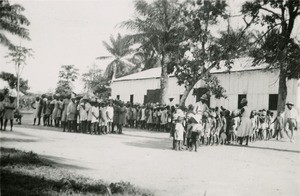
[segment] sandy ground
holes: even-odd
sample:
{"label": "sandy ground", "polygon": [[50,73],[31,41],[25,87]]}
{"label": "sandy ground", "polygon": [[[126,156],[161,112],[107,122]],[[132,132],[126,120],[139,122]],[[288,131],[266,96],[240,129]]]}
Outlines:
{"label": "sandy ground", "polygon": [[229,196],[252,195],[250,196],[270,195],[274,196],[279,195],[300,195],[300,140],[298,131],[295,143],[276,141],[262,141],[251,143],[249,147],[231,146],[217,146],[201,147],[198,152],[183,151],[179,152],[171,150],[171,140],[167,133],[156,133],[137,130],[125,129],[124,135],[110,135],[100,136],[71,133],[64,133],[59,130],[46,130],[28,126],[26,128],[18,126],[13,132],[1,132],[0,138],[1,146],[15,148],[38,153],[56,162],[58,166],[64,167],[83,175],[94,178],[109,181],[128,181],[143,188],[150,189],[157,195],[202,195],[213,196],[218,195]]}

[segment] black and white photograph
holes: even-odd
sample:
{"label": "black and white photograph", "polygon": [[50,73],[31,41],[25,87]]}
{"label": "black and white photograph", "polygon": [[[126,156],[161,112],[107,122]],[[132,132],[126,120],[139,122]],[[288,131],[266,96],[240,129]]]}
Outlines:
{"label": "black and white photograph", "polygon": [[59,195],[150,196],[300,196],[300,0],[0,0],[0,196],[55,196]]}

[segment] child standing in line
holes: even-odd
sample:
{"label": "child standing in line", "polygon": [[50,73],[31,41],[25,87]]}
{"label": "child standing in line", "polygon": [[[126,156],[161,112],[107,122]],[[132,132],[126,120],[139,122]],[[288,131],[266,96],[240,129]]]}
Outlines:
{"label": "child standing in line", "polygon": [[183,123],[184,118],[182,117],[178,117],[177,121],[175,125],[175,132],[174,137],[176,142],[175,143],[175,149],[176,151],[180,150],[181,152],[182,148],[183,136],[185,131],[182,123]]}
{"label": "child standing in line", "polygon": [[267,140],[271,139],[273,134],[274,126],[274,124],[272,122],[274,121],[273,116],[273,112],[269,111],[267,111],[267,118],[266,116],[267,120],[268,127],[267,130]]}
{"label": "child standing in line", "polygon": [[192,132],[192,128],[194,123],[195,123],[193,118],[190,116],[188,117],[187,118],[186,133],[186,141],[187,149],[190,149],[190,151],[192,147],[191,143],[192,144],[191,138]]}
{"label": "child standing in line", "polygon": [[205,122],[206,120],[204,127],[204,143],[205,145],[209,145],[210,141],[211,124],[211,120],[210,115],[206,112],[204,112],[203,115],[206,119]]}
{"label": "child standing in line", "polygon": [[260,140],[265,140],[266,138],[266,131],[267,127],[266,118],[266,112],[264,109],[262,110],[261,111],[258,118],[259,120],[259,136]]}
{"label": "child standing in line", "polygon": [[213,145],[217,143],[216,130],[216,116],[215,112],[212,112],[210,115],[210,140],[209,138],[210,142],[210,145]]}
{"label": "child standing in line", "polygon": [[[111,133],[112,131],[112,126],[114,115],[114,110],[112,101],[109,101],[107,108],[106,117],[107,115],[108,129],[108,133]],[[99,111],[99,103],[97,108],[98,108]]]}
{"label": "child standing in line", "polygon": [[285,138],[283,137],[284,127],[284,119],[282,115],[282,111],[279,111],[277,116],[273,122],[272,121],[272,125],[274,122],[275,124],[274,128],[275,127],[274,135],[271,137],[276,138],[277,141],[278,139],[278,135],[280,135],[280,139]]}
{"label": "child standing in line", "polygon": [[100,106],[99,113],[99,120],[100,134],[107,134],[107,110],[106,105],[103,101]]}
{"label": "child standing in line", "polygon": [[147,125],[147,129],[151,131],[152,130],[153,118],[153,111],[152,107],[149,107],[148,112]]}
{"label": "child standing in line", "polygon": [[194,147],[195,148],[195,152],[197,152],[198,147],[197,146],[197,142],[199,139],[199,134],[203,132],[203,130],[202,123],[200,119],[197,119],[197,116],[194,116],[190,118],[190,125],[191,123],[190,129],[189,131],[191,132],[190,147],[190,151],[192,151]]}
{"label": "child standing in line", "polygon": [[166,128],[165,130],[166,127],[167,121],[168,116],[166,115],[168,114],[167,111],[166,107],[162,107],[161,113],[159,114],[161,114],[160,117],[161,131],[165,132]]}
{"label": "child standing in line", "polygon": [[257,121],[256,111],[254,110],[253,110],[250,115],[251,122],[252,128],[252,133],[253,134],[249,135],[250,139],[250,141],[254,141],[253,142],[256,140],[257,130],[258,126],[256,125],[258,124]]}
{"label": "child standing in line", "polygon": [[92,126],[91,130],[93,134],[97,134],[98,125],[99,117],[99,111],[98,104],[96,101],[91,103],[92,105],[92,122],[91,120],[92,125],[90,126]]}
{"label": "child standing in line", "polygon": [[220,112],[222,125],[220,130],[219,137],[220,139],[219,144],[220,144],[224,145],[226,140],[226,132],[227,124],[227,120],[225,116],[225,111],[222,111]]}

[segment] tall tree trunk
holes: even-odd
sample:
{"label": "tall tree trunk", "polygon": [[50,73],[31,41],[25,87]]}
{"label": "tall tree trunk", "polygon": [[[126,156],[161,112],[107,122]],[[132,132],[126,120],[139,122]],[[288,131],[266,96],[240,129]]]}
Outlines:
{"label": "tall tree trunk", "polygon": [[280,70],[279,77],[279,81],[278,98],[277,109],[278,113],[280,111],[284,111],[285,109],[286,100],[287,96],[287,89],[286,80],[286,76],[284,72],[285,71]]}
{"label": "tall tree trunk", "polygon": [[19,102],[20,98],[19,96],[20,86],[20,64],[18,64],[17,67],[17,109],[19,109],[19,104],[20,100]]}
{"label": "tall tree trunk", "polygon": [[190,92],[193,88],[194,85],[190,85],[186,87],[184,92],[180,100],[179,105],[180,106],[185,106],[185,102]]}
{"label": "tall tree trunk", "polygon": [[160,87],[161,92],[160,93],[160,103],[163,104],[167,103],[167,99],[168,83],[168,77],[167,66],[165,60],[165,54],[162,54],[161,63],[161,70],[162,68],[161,72]]}

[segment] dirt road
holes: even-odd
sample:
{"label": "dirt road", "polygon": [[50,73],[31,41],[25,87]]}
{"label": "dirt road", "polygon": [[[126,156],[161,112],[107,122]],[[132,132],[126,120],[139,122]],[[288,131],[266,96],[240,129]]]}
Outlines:
{"label": "dirt road", "polygon": [[298,132],[296,136],[296,143],[274,141],[262,141],[251,143],[249,147],[231,146],[215,146],[201,147],[198,152],[183,151],[179,152],[171,150],[171,141],[168,134],[125,129],[124,135],[108,135],[100,136],[71,133],[64,133],[60,131],[17,127],[14,132],[1,132],[0,140],[1,146],[18,148],[27,151],[31,150],[48,158],[58,163],[58,165],[89,177],[111,181],[128,181],[143,188],[152,189],[156,195],[203,195],[212,196],[219,195],[228,196],[253,195],[257,196],[262,195],[296,195],[300,195],[300,138]]}

